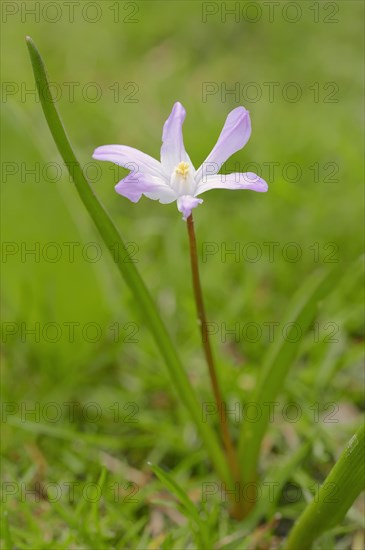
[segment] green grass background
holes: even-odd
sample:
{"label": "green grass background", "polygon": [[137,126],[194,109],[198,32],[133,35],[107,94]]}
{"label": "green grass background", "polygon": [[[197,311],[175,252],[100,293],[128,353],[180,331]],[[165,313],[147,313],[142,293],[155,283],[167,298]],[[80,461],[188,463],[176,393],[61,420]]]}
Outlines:
{"label": "green grass background", "polygon": [[[65,170],[57,183],[22,175],[27,168],[61,162],[34,93],[24,97],[24,90],[35,90],[24,37],[30,34],[44,57],[51,81],[59,83],[62,92],[58,106],[81,164],[89,163],[95,146],[112,143],[127,144],[159,158],[162,126],[176,100],[188,110],[184,130],[185,147],[197,167],[212,149],[229,111],[242,103],[250,111],[253,130],[249,144],[226,163],[226,172],[253,161],[262,167],[262,177],[270,179],[266,163],[278,162],[267,194],[217,191],[204,195],[204,204],[194,212],[198,242],[217,243],[219,252],[200,265],[209,319],[228,328],[254,321],[264,330],[258,342],[224,340],[220,332],[212,338],[227,402],[243,402],[254,385],[263,355],[270,345],[265,323],[279,322],[292,295],[314,270],[335,266],[328,262],[328,243],[335,243],[335,258],[347,268],[363,249],[363,144],[361,95],[363,86],[363,3],[355,1],[329,3],[338,7],[337,22],[325,22],[332,12],[324,3],[296,2],[303,14],[296,24],[285,20],[282,1],[270,22],[266,4],[261,2],[262,16],[258,22],[222,20],[220,12],[202,22],[202,3],[181,1],[120,3],[120,22],[113,22],[112,2],[98,2],[102,17],[93,24],[82,19],[80,2],[71,24],[62,1],[62,18],[56,23],[21,16],[22,8],[2,25],[2,81],[20,88],[12,95],[3,95],[2,241],[30,247],[55,242],[63,251],[60,262],[21,260],[20,253],[3,259],[2,320],[32,327],[36,324],[76,322],[75,341],[69,343],[65,327],[59,342],[5,336],[3,402],[19,404],[17,412],[4,418],[4,482],[33,483],[96,482],[104,465],[108,484],[135,482],[139,487],[137,503],[114,502],[110,492],[96,507],[79,495],[75,504],[64,498],[54,504],[20,497],[6,499],[5,507],[10,526],[10,539],[18,548],[169,548],[194,547],[189,526],[180,523],[166,505],[167,494],[152,476],[147,460],[169,468],[200,507],[202,482],[216,480],[194,429],[174,393],[164,365],[128,291],[74,191]],[[301,441],[313,441],[310,453],[288,482],[303,488],[303,499],[290,505],[283,498],[276,507],[289,522],[298,516],[314,482],[322,481],[347,440],[358,425],[362,408],[361,371],[363,331],[360,281],[350,272],[321,307],[317,321],[322,328],[320,342],[315,342],[313,332],[303,336],[301,354],[283,388],[282,403],[297,402],[304,413],[298,423],[275,422],[265,440],[262,468],[274,466],[296,451]],[[144,198],[136,205],[117,195],[112,188],[127,171],[112,171],[110,163],[98,163],[101,175],[93,185],[127,242],[136,243],[138,267],[157,302],[202,401],[212,400],[196,324],[189,269],[186,228],[174,204],[164,206]],[[239,526],[230,520],[218,494],[207,503],[213,545],[237,532],[232,548],[271,548],[285,532],[272,528],[257,541],[251,533],[258,525]],[[88,422],[82,414],[49,423],[44,414],[25,416],[20,408],[53,402],[64,410],[66,402],[96,403],[102,412],[100,421]],[[318,548],[350,548],[361,526],[361,503],[354,506],[344,524],[318,542]],[[203,82],[225,83],[228,88],[253,82],[262,90],[262,98],[255,102],[217,94],[202,100]],[[257,262],[221,258],[222,246],[243,248],[248,243],[256,243],[263,255]],[[322,411],[335,402],[337,423],[313,422],[313,403]],[[136,343],[124,342],[128,326],[114,343],[110,325],[137,325]],[[102,337],[96,344],[84,341],[80,328],[91,321],[101,327]],[[79,250],[89,242],[99,243],[103,257],[95,263],[85,261]],[[298,102],[285,101],[281,92],[289,81],[301,85],[302,97]],[[99,101],[88,102],[79,90],[95,81],[103,92]],[[286,261],[282,252],[288,242],[295,242],[303,253],[299,261]],[[123,422],[123,405],[136,402],[138,423]],[[294,161],[303,171],[299,181],[289,182],[284,167]],[[338,325],[337,342],[323,342],[327,322]],[[135,104],[123,101],[128,91],[122,87],[131,81],[138,86]],[[71,264],[63,243],[80,242]],[[333,181],[327,181],[326,162],[339,166]],[[337,85],[336,102],[324,102],[331,90],[326,83]],[[77,82],[74,101],[69,101],[66,82]],[[264,82],[279,82],[272,102]],[[268,254],[267,241],[278,243],[272,263]],[[122,99],[115,103],[112,87],[117,81]],[[123,21],[137,5],[136,22]],[[311,167],[319,162],[319,181],[315,181]],[[12,163],[18,173],[8,176],[6,163]],[[120,414],[115,422],[113,404],[119,402]],[[313,4],[318,5],[319,22],[314,22]],[[313,85],[319,88],[319,101],[314,101]],[[313,248],[318,246],[319,258],[315,262]],[[248,4],[239,2],[241,15]]]}

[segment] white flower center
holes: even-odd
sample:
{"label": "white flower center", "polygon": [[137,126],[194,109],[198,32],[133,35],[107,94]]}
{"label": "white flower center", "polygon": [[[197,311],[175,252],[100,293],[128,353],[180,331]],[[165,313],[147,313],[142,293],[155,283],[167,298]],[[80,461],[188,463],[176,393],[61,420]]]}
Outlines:
{"label": "white flower center", "polygon": [[196,187],[194,176],[195,171],[192,165],[184,161],[182,161],[175,167],[171,176],[170,183],[171,187],[174,189],[178,196],[187,195],[194,195]]}
{"label": "white flower center", "polygon": [[182,176],[182,177],[185,181],[189,173],[189,169],[190,167],[188,163],[184,162],[180,162],[175,169],[176,174]]}

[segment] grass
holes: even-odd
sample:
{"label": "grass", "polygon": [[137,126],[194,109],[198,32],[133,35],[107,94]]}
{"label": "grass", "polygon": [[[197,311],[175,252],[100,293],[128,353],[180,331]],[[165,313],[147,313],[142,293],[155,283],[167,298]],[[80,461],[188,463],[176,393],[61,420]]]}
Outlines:
{"label": "grass", "polygon": [[[17,245],[19,251],[3,259],[3,421],[3,548],[273,548],[281,545],[292,524],[322,482],[360,421],[363,408],[360,378],[363,349],[360,277],[347,269],[363,250],[360,226],[362,215],[360,100],[361,86],[362,5],[358,2],[339,2],[339,23],[313,23],[313,14],[304,3],[301,21],[289,24],[279,14],[271,24],[266,15],[257,23],[222,23],[217,15],[201,23],[201,3],[174,2],[174,9],[166,10],[164,2],[139,2],[138,23],[114,23],[104,4],[102,21],[92,25],[77,15],[70,25],[65,12],[57,25],[14,15],[2,29],[9,54],[3,58],[3,80],[19,85],[19,91],[4,100],[3,162],[17,173],[3,177],[3,241]],[[227,172],[236,164],[258,163],[271,188],[267,195],[218,191],[210,193],[195,214],[197,237],[202,246],[201,271],[214,345],[224,393],[231,408],[241,405],[232,427],[237,440],[244,406],[259,376],[263,355],[272,345],[268,324],[282,322],[292,294],[318,269],[340,266],[348,273],[321,304],[316,320],[300,339],[300,348],[278,400],[277,413],[265,436],[260,468],[266,481],[281,484],[277,495],[261,497],[259,512],[240,524],[230,520],[225,496],[188,415],[179,402],[147,328],[65,174],[54,183],[43,173],[45,162],[61,163],[35,98],[22,92],[35,87],[23,38],[26,34],[33,36],[44,55],[52,81],[61,83],[60,110],[81,163],[91,162],[92,149],[104,143],[125,143],[158,156],[162,125],[174,101],[179,99],[188,110],[184,130],[185,144],[196,166],[203,160],[214,143],[229,110],[238,105],[232,95],[222,102],[221,86],[257,82],[264,96],[258,102],[241,101],[251,111],[253,134],[246,148],[227,161]],[[117,196],[112,189],[119,177],[103,162],[94,188],[136,254],[137,266],[157,302],[188,373],[203,403],[212,401],[198,335],[190,279],[186,230],[174,205],[166,206],[144,199],[136,206]],[[357,501],[343,522],[316,542],[316,549],[361,547],[362,501]],[[160,467],[185,493],[207,525],[200,529],[195,515],[158,476],[149,463]],[[103,88],[100,101],[92,103],[76,91],[71,102],[64,82],[97,83]],[[136,82],[138,103],[114,102],[115,81],[125,98],[124,83]],[[287,82],[299,82],[303,91],[302,100],[291,104],[280,95]],[[217,82],[219,92],[202,101],[202,82]],[[324,103],[330,81],[338,85],[337,103]],[[287,163],[299,164],[303,177],[291,183]],[[47,261],[50,243],[57,243],[62,255],[57,262]],[[263,82],[280,82],[272,103]],[[248,322],[263,330],[260,338],[251,337]],[[204,243],[214,243],[215,253],[203,258]],[[39,243],[39,258],[21,253]],[[56,342],[48,323],[56,323],[61,336]],[[69,242],[76,242],[74,262],[68,254]],[[40,341],[24,330],[38,326]],[[88,261],[86,254],[98,250],[100,260]],[[283,338],[281,325],[275,326],[274,341]],[[299,261],[289,261],[294,250],[302,251]],[[267,163],[279,162],[271,178]],[[69,323],[76,323],[73,341],[69,336]],[[273,258],[266,243],[277,243]],[[257,261],[249,260],[257,249],[262,255]],[[318,104],[314,99],[316,81],[320,91]],[[39,178],[25,171],[40,168]],[[333,168],[338,169],[333,181],[327,181]],[[225,255],[225,250],[234,249],[239,255]]]}

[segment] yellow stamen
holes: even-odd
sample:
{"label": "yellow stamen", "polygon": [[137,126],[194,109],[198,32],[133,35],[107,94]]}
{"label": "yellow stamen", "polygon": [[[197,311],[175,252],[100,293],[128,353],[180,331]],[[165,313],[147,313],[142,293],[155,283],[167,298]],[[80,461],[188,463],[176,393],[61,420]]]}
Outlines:
{"label": "yellow stamen", "polygon": [[183,177],[183,179],[186,179],[189,171],[189,164],[185,162],[180,162],[177,166],[175,170],[175,172]]}

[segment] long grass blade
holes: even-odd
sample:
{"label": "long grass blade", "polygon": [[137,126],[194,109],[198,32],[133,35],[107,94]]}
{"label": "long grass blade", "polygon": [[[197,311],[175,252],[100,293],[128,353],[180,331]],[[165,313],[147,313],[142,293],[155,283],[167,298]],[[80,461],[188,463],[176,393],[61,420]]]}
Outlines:
{"label": "long grass blade", "polygon": [[[298,326],[304,335],[307,331],[315,316],[319,302],[334,288],[337,281],[342,272],[342,266],[329,272],[315,272],[298,291],[294,297],[283,321],[283,326],[287,327],[286,338],[278,339],[269,349],[263,364],[261,376],[250,400],[258,405],[263,404],[273,403],[281,390],[286,377],[300,347],[301,338],[297,338]],[[239,454],[244,482],[255,482],[257,478],[257,470],[262,439],[269,423],[270,407],[261,406],[262,416],[254,423],[244,422],[241,432],[239,446]]]}
{"label": "long grass blade", "polygon": [[313,543],[320,535],[338,524],[344,517],[354,501],[365,487],[365,462],[364,458],[365,444],[365,428],[363,424],[348,443],[345,449],[322,485],[318,493],[308,505],[293,527],[286,544],[285,550],[297,550],[301,548],[310,549]]}

